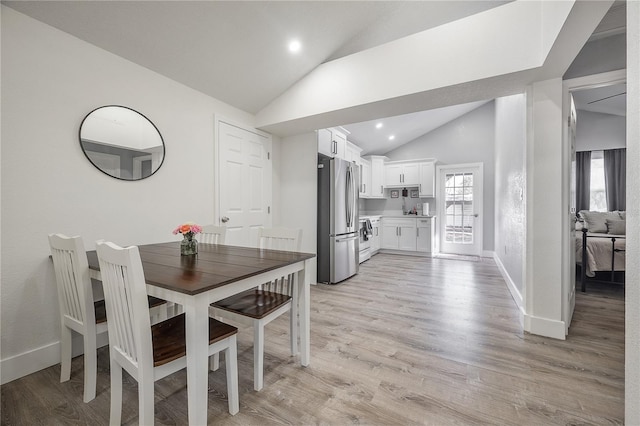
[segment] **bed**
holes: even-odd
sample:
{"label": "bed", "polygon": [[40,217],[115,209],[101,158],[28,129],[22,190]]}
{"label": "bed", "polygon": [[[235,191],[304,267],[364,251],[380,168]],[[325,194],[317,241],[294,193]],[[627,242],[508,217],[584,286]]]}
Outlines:
{"label": "bed", "polygon": [[603,276],[609,279],[602,279],[603,273],[598,277],[597,281],[616,282],[621,282],[619,278],[622,275],[622,282],[624,282],[624,274],[615,273],[625,271],[626,227],[626,212],[603,212],[581,211],[576,222],[576,230],[582,231],[576,233],[576,241],[575,246],[576,262],[580,267],[580,274],[581,290],[585,293],[587,281],[596,278],[596,272],[609,272]]}

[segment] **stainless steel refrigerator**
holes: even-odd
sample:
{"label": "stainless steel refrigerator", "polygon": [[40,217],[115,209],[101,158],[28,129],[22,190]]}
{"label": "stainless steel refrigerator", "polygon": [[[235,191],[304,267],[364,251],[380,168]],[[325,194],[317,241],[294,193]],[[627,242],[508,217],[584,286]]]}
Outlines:
{"label": "stainless steel refrigerator", "polygon": [[325,283],[336,284],[358,273],[359,264],[359,214],[358,210],[359,188],[359,174],[358,165],[344,160],[318,155],[318,208],[317,279],[319,283]]}

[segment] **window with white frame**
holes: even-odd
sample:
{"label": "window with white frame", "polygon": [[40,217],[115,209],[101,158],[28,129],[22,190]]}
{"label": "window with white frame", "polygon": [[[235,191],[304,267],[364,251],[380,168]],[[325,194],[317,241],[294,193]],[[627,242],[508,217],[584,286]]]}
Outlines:
{"label": "window with white frame", "polygon": [[591,151],[591,164],[590,187],[590,211],[601,211],[606,212],[607,210],[606,191],[605,186],[604,159],[604,153],[601,151]]}

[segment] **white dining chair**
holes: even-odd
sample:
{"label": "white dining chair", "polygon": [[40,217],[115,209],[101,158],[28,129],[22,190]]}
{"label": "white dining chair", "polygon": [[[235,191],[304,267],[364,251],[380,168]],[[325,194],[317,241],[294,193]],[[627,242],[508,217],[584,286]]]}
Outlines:
{"label": "white dining chair", "polygon": [[210,225],[202,226],[202,230],[199,237],[199,241],[203,243],[212,244],[225,244],[225,241],[227,228],[223,226]]}
{"label": "white dining chair", "polygon": [[[60,381],[65,382],[69,380],[72,354],[72,332],[77,332],[83,336],[84,355],[84,390],[83,401],[88,402],[94,399],[96,395],[97,357],[97,336],[107,332],[107,318],[104,300],[95,300],[89,272],[87,257],[82,238],[78,236],[68,237],[62,234],[50,234],[48,238],[55,272],[59,304],[61,328],[61,372]],[[155,298],[149,298],[148,302],[154,320],[166,319],[166,301]]]}
{"label": "white dining chair", "polygon": [[[186,361],[186,334],[184,313],[151,326],[146,302],[146,284],[138,247],[134,246],[123,248],[108,242],[98,242],[97,251],[104,288],[110,338],[110,357],[111,393],[110,424],[120,424],[122,405],[122,369],[126,370],[138,383],[139,415],[138,424],[143,425],[154,424],[154,382],[182,369],[188,368]],[[209,318],[209,338],[208,357],[221,351],[225,352],[229,413],[236,414],[239,410],[236,337],[237,328]]]}
{"label": "white dining chair", "polygon": [[[296,283],[296,274],[292,274],[269,283],[264,284],[258,288],[249,290],[216,302],[209,306],[209,315],[215,318],[232,323],[252,326],[254,330],[254,390],[261,390],[264,383],[263,373],[264,367],[264,326],[286,312],[290,312],[290,346],[292,355],[297,354],[297,321],[298,317],[297,306],[298,291]],[[258,235],[258,248],[288,251],[300,251],[302,240],[302,230],[285,228],[260,228]],[[218,365],[218,358],[213,356],[211,368],[215,370]]]}

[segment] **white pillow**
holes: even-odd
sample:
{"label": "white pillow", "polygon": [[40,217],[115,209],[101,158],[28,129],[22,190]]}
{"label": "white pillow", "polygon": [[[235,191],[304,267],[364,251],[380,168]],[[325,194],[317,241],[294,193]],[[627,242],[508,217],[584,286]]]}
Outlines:
{"label": "white pillow", "polygon": [[606,233],[607,231],[605,212],[587,211],[581,211],[580,214],[584,220],[584,225],[588,230],[589,232],[596,233]]}
{"label": "white pillow", "polygon": [[626,235],[626,221],[624,220],[618,220],[606,219],[607,232],[610,234],[621,235]]}

